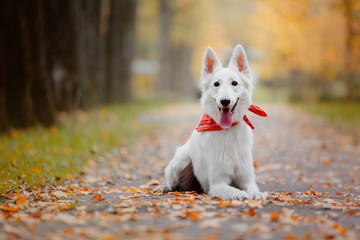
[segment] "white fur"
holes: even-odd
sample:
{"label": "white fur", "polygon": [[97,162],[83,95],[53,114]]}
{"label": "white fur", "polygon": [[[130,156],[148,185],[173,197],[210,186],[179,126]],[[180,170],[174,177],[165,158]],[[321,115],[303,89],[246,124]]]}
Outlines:
{"label": "white fur", "polygon": [[[191,161],[193,165],[194,173],[203,188],[204,192],[214,197],[218,197],[222,199],[266,199],[265,195],[260,193],[256,183],[252,155],[252,132],[249,126],[243,121],[243,117],[247,111],[251,103],[251,98],[253,86],[251,73],[245,52],[241,45],[237,45],[234,50],[228,67],[223,68],[213,50],[209,47],[205,51],[203,68],[201,74],[201,83],[202,91],[201,104],[203,111],[213,118],[218,124],[220,120],[220,112],[219,110],[222,106],[219,100],[226,99],[230,100],[229,108],[232,108],[238,99],[238,103],[232,116],[232,121],[238,121],[238,124],[226,130],[202,132],[193,131],[189,140],[182,146],[177,149],[173,158],[165,169],[165,176],[166,186],[157,188],[171,190],[179,183],[178,175]],[[214,63],[211,72],[208,68],[208,58],[214,59]],[[243,63],[243,68],[239,68],[237,59],[241,56]],[[232,81],[238,81],[237,87],[232,85]],[[220,84],[218,87],[213,86],[216,81]]]}

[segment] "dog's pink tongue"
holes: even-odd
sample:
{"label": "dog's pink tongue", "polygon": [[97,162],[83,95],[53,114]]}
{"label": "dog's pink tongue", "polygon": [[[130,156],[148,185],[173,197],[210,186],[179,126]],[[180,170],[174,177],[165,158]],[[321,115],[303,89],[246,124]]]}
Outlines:
{"label": "dog's pink tongue", "polygon": [[221,109],[221,111],[220,126],[224,129],[229,129],[232,125],[232,112],[228,109]]}

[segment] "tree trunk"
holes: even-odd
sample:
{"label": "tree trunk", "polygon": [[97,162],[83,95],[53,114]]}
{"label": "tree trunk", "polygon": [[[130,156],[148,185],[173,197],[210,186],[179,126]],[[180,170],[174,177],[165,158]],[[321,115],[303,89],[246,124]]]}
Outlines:
{"label": "tree trunk", "polygon": [[160,4],[160,26],[159,49],[159,58],[160,68],[158,80],[157,85],[157,90],[161,93],[168,93],[171,89],[171,81],[172,65],[170,61],[170,32],[172,19],[173,15],[173,11],[171,8],[171,2],[167,0],[161,0]]}
{"label": "tree trunk", "polygon": [[184,45],[186,44],[182,44],[177,46],[170,48],[170,57],[171,61],[169,61],[171,65],[171,73],[170,77],[168,81],[171,85],[171,91],[179,93],[184,97],[194,97],[196,94],[196,86],[194,86],[191,75],[191,69],[192,51],[191,47]]}
{"label": "tree trunk", "polygon": [[100,32],[101,10],[101,1],[97,0],[88,0],[86,8],[86,39],[88,39],[87,43],[88,59],[87,58],[88,71],[89,101],[91,105],[98,104],[100,100],[100,86],[101,82],[100,79],[101,75],[100,62],[100,36],[101,38]]}
{"label": "tree trunk", "polygon": [[43,1],[36,1],[36,4],[29,1],[24,2],[25,11],[23,13],[26,18],[25,25],[22,32],[25,33],[24,39],[26,39],[26,47],[27,51],[26,58],[28,74],[27,77],[31,84],[31,105],[35,120],[45,126],[50,126],[56,123],[54,106],[52,100],[52,92],[50,86],[50,74],[47,66],[46,55],[48,54],[45,32],[45,28],[44,24],[45,20],[44,15]]}
{"label": "tree trunk", "polygon": [[0,51],[2,61],[1,64],[1,73],[4,96],[2,95],[5,113],[1,114],[2,122],[8,122],[10,127],[20,128],[32,125],[35,121],[33,114],[32,116],[31,95],[31,84],[29,80],[26,66],[27,64],[25,53],[27,52],[26,45],[26,41],[24,38],[24,23],[27,20],[23,14],[25,5],[21,2],[7,1],[1,1],[1,5],[0,8],[2,12],[1,16],[2,42]]}
{"label": "tree trunk", "polygon": [[70,0],[65,0],[61,1],[55,0],[44,0],[46,18],[47,20],[45,23],[47,36],[48,54],[47,58],[51,81],[53,92],[54,90],[54,102],[57,110],[73,110],[79,106],[75,103],[76,95],[78,91],[78,83],[76,79],[77,70],[76,65],[77,61],[76,60],[76,40],[75,42],[76,31],[74,22],[76,13],[73,11],[74,7],[74,1]]}
{"label": "tree trunk", "polygon": [[135,0],[111,0],[110,27],[108,49],[108,66],[107,89],[107,100],[113,102],[128,102],[131,98],[131,62],[133,58],[135,45],[135,16],[137,1]]}

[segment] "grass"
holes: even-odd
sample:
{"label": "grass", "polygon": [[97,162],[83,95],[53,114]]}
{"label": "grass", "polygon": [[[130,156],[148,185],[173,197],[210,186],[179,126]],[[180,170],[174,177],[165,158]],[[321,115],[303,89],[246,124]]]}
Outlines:
{"label": "grass", "polygon": [[347,128],[358,130],[360,130],[360,103],[352,102],[318,102],[314,103],[301,103],[295,104],[311,113],[322,117],[330,123],[330,124]]}
{"label": "grass", "polygon": [[120,146],[137,136],[142,132],[151,130],[152,126],[141,123],[138,117],[141,112],[147,111],[165,104],[152,101],[151,103],[139,102],[131,104],[112,106],[108,106],[97,109],[86,111],[77,111],[73,113],[59,113],[60,127],[54,126],[48,129],[39,126],[24,130],[13,129],[9,134],[0,136],[0,194],[21,187],[38,186],[43,183],[54,183],[64,178],[69,177],[80,172],[87,160],[94,155],[100,155],[114,147]]}

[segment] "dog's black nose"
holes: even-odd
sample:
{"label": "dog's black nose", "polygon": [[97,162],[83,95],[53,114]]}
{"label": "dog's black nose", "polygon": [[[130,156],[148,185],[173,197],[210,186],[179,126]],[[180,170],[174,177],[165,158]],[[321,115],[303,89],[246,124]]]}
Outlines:
{"label": "dog's black nose", "polygon": [[229,105],[230,104],[230,100],[226,99],[222,99],[221,101],[220,99],[220,103],[225,107]]}

